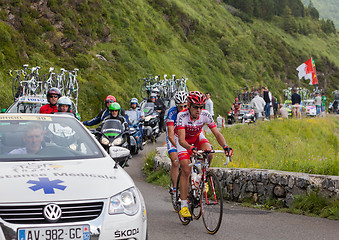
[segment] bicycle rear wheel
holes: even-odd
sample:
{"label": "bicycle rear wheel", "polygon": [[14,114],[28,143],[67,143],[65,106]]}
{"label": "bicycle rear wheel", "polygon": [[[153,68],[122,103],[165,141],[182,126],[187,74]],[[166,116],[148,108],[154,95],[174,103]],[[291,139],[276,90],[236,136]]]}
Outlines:
{"label": "bicycle rear wheel", "polygon": [[222,189],[218,180],[215,174],[211,172],[208,172],[206,178],[206,182],[204,182],[202,186],[201,197],[202,218],[203,218],[204,225],[209,234],[215,234],[219,230],[222,220],[223,208]]}
{"label": "bicycle rear wheel", "polygon": [[14,99],[18,98],[22,95],[22,91],[21,80],[19,77],[16,77],[13,81],[12,88],[12,92]]}
{"label": "bicycle rear wheel", "polygon": [[[190,223],[190,219],[184,218],[179,214],[179,212],[181,208],[181,204],[180,187],[180,180],[182,173],[181,169],[179,172],[177,183],[176,198],[176,204],[178,212],[179,220],[183,223],[181,224],[186,225]],[[191,185],[190,188],[188,189],[191,189]],[[188,181],[191,182],[191,181],[192,180]]]}

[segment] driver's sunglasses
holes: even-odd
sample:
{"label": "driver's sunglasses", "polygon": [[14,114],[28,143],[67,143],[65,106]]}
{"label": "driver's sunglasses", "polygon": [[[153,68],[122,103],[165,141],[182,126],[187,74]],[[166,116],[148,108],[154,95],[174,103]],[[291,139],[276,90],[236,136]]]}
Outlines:
{"label": "driver's sunglasses", "polygon": [[204,108],[203,104],[202,106],[196,105],[191,106],[195,109],[203,109]]}
{"label": "driver's sunglasses", "polygon": [[59,96],[57,95],[49,95],[49,98],[59,98]]}

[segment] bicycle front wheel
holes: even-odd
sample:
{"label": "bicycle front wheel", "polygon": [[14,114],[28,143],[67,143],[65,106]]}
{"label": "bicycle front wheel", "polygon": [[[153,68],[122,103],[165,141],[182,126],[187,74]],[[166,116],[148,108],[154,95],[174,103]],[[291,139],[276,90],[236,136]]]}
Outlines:
{"label": "bicycle front wheel", "polygon": [[222,220],[223,208],[222,189],[218,180],[215,174],[211,172],[207,172],[206,181],[203,183],[201,193],[201,207],[203,222],[205,227],[209,234],[215,234],[219,230]]}

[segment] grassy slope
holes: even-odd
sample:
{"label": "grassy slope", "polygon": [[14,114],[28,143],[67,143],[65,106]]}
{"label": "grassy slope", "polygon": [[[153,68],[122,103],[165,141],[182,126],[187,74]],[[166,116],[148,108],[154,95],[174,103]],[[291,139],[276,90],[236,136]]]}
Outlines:
{"label": "grassy slope", "polygon": [[[175,74],[179,77],[184,76],[189,78],[189,88],[212,92],[217,112],[223,115],[230,106],[233,98],[232,89],[238,89],[245,86],[256,86],[267,85],[276,96],[281,95],[281,90],[289,84],[308,86],[306,81],[298,82],[295,68],[311,56],[315,57],[322,88],[325,78],[321,75],[326,73],[327,84],[326,89],[330,91],[337,87],[339,74],[338,36],[295,36],[287,35],[277,26],[281,20],[274,19],[273,24],[255,20],[253,24],[245,23],[234,17],[221,5],[216,1],[180,0],[144,1],[137,0],[121,1],[96,0],[90,1],[78,1],[78,5],[72,1],[55,0],[49,2],[49,12],[55,14],[52,19],[47,18],[43,21],[44,15],[28,6],[24,9],[21,5],[23,1],[18,1],[11,11],[22,22],[23,28],[14,28],[9,22],[5,10],[1,10],[0,35],[1,48],[0,59],[0,95],[1,107],[8,107],[11,102],[11,80],[7,75],[8,68],[18,68],[24,63],[29,62],[31,66],[36,64],[42,67],[41,73],[46,73],[49,66],[71,68],[76,67],[80,68],[80,112],[84,120],[92,117],[97,113],[105,96],[112,93],[126,109],[130,97],[138,96],[140,88],[136,80],[150,74]],[[62,48],[60,43],[69,40],[73,43],[69,48]],[[102,54],[108,62],[97,59],[95,54]],[[57,26],[58,21],[64,24],[62,28]],[[21,12],[20,7],[26,11]]]}
{"label": "grassy slope", "polygon": [[[239,125],[223,129],[222,132],[228,143],[234,150],[233,162],[228,167],[271,169],[296,172],[302,172],[315,174],[334,175],[339,176],[339,119],[334,117],[328,117],[324,118],[317,118],[297,120],[296,119],[282,120],[276,120],[268,122],[261,122],[251,125]],[[222,166],[222,159],[220,156],[215,162],[215,166]],[[214,139],[213,145],[218,146]]]}

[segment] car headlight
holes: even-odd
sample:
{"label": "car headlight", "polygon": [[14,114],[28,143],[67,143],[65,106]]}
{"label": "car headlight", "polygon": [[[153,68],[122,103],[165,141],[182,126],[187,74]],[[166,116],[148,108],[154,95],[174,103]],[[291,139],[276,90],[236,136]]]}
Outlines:
{"label": "car headlight", "polygon": [[139,208],[139,201],[136,195],[136,191],[134,187],[132,187],[112,197],[111,197],[110,201],[109,210],[109,214],[113,215],[116,214],[124,213],[127,215],[134,215],[138,212]]}
{"label": "car headlight", "polygon": [[116,138],[112,143],[114,145],[121,145],[123,143],[123,139],[120,137]]}
{"label": "car headlight", "polygon": [[110,142],[107,138],[103,136],[103,138],[102,136],[100,140],[101,144],[108,146],[110,143]]}

